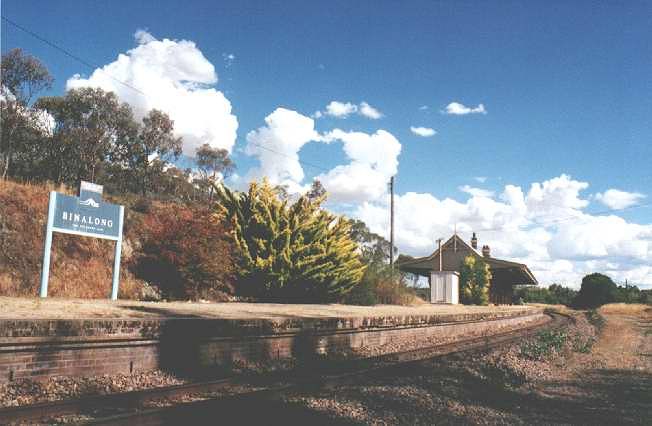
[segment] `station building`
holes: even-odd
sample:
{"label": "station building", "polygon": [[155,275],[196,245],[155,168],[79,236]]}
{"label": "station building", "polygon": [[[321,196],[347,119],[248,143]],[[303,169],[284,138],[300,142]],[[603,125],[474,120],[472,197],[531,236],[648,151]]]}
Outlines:
{"label": "station building", "polygon": [[488,263],[492,276],[490,290],[490,303],[497,304],[511,304],[514,292],[514,287],[518,285],[538,285],[537,281],[527,265],[519,263],[492,257],[490,247],[486,244],[479,250],[476,234],[474,232],[470,244],[466,243],[457,233],[451,237],[429,256],[409,260],[402,262],[398,265],[400,270],[422,276],[427,277],[431,290],[431,302],[438,303],[457,303],[457,281],[461,267],[465,258],[471,256]]}

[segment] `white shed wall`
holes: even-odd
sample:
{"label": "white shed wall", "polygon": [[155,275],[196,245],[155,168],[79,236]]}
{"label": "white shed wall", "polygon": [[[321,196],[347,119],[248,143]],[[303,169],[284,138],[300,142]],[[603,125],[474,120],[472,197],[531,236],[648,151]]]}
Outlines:
{"label": "white shed wall", "polygon": [[459,304],[459,276],[457,272],[453,271],[437,271],[431,273],[431,303],[438,303]]}

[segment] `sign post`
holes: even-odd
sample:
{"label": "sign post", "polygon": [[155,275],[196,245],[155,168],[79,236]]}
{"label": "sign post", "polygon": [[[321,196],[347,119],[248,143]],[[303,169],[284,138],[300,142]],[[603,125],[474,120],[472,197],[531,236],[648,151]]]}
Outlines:
{"label": "sign post", "polygon": [[124,207],[104,202],[102,196],[103,186],[81,181],[80,196],[76,197],[63,194],[52,191],[50,195],[44,247],[43,266],[41,277],[40,297],[47,297],[48,287],[52,234],[56,232],[114,240],[116,242],[111,295],[112,301],[118,298],[120,264],[124,211]]}

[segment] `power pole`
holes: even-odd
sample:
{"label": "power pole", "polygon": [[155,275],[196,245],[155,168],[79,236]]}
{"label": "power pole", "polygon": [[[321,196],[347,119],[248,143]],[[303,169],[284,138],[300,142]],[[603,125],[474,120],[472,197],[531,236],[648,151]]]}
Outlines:
{"label": "power pole", "polygon": [[390,191],[390,270],[393,279],[394,273],[394,259],[393,255],[394,243],[394,175],[390,179],[389,187]]}
{"label": "power pole", "polygon": [[438,246],[439,262],[439,269],[440,273],[443,269],[442,264],[442,246],[441,244],[443,240],[444,239],[441,238],[437,239]]}

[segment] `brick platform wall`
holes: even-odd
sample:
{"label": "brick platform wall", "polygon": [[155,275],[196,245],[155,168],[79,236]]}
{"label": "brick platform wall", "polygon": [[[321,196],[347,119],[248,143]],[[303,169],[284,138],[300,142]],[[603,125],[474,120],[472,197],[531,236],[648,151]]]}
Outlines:
{"label": "brick platform wall", "polygon": [[445,321],[441,318],[371,318],[311,320],[290,320],[282,322],[191,319],[145,320],[37,320],[33,321],[15,320],[0,320],[0,383],[25,378],[40,380],[55,376],[88,376],[104,374],[128,373],[162,368],[177,374],[194,374],[208,369],[228,367],[233,362],[261,362],[295,357],[299,359],[335,353],[349,352],[364,348],[374,348],[417,340],[432,345],[478,336],[488,336],[509,328],[521,327],[546,320],[547,316],[530,310],[508,315],[496,315],[490,318],[456,317]]}

